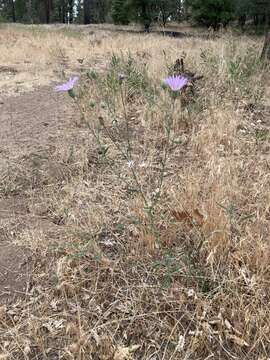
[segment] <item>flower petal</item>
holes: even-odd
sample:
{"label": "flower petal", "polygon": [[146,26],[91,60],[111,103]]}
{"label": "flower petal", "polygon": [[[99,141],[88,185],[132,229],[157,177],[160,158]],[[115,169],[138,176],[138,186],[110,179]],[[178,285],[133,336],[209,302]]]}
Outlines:
{"label": "flower petal", "polygon": [[165,79],[164,82],[167,86],[169,86],[172,91],[178,91],[184,87],[188,83],[188,79],[187,78],[183,76],[178,75],[176,76],[171,76]]}
{"label": "flower petal", "polygon": [[53,89],[57,92],[65,92],[70,90],[73,89],[74,86],[77,81],[78,81],[79,77],[77,76],[73,77],[71,77],[66,83],[59,85],[58,85]]}

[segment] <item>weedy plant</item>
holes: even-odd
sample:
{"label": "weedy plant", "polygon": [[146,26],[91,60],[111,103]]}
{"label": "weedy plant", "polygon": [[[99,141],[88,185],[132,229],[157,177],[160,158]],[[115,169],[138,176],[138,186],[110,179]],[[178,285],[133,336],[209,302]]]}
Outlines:
{"label": "weedy plant", "polygon": [[[145,66],[138,66],[129,53],[128,58],[112,56],[108,70],[105,74],[98,74],[92,70],[87,73],[87,77],[90,82],[86,82],[80,89],[78,93],[74,90],[74,86],[78,80],[78,76],[71,78],[64,84],[56,86],[55,91],[67,92],[79,109],[82,120],[96,140],[98,153],[109,166],[115,171],[117,165],[110,160],[110,155],[108,139],[117,151],[120,159],[124,161],[129,171],[130,178],[125,178],[118,171],[119,180],[128,184],[128,188],[139,195],[144,205],[144,210],[147,216],[147,233],[155,239],[155,247],[159,242],[159,233],[155,218],[156,209],[161,196],[165,178],[166,167],[170,149],[172,145],[172,133],[174,125],[176,102],[181,103],[181,91],[188,85],[188,79],[183,76],[170,76],[163,80],[163,88],[164,92],[162,106],[158,105],[158,109],[163,115],[162,125],[164,133],[164,140],[162,145],[159,170],[156,180],[149,189],[145,188],[137,168],[145,166],[143,161],[138,162],[135,158],[143,159],[139,149],[134,149],[133,141],[134,131],[131,122],[135,120],[130,118],[130,106],[133,102],[148,104],[148,106],[157,105],[160,100],[160,94],[149,77]],[[98,121],[93,121],[89,117],[89,111],[97,108]],[[97,92],[97,100],[93,100],[89,94],[93,88],[93,84]]]}

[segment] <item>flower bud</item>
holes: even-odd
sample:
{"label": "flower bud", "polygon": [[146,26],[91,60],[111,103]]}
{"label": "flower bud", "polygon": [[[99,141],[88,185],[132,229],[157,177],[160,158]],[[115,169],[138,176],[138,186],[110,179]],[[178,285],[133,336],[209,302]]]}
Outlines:
{"label": "flower bud", "polygon": [[91,108],[94,108],[96,104],[97,103],[93,100],[90,100],[89,104]]}
{"label": "flower bud", "polygon": [[102,116],[98,116],[100,117],[98,119],[101,126],[104,126],[104,120]]}
{"label": "flower bud", "polygon": [[107,107],[105,102],[101,102],[100,106],[101,106],[102,109],[106,109],[106,107]]}
{"label": "flower bud", "polygon": [[121,73],[118,74],[118,79],[120,83],[121,83],[125,80],[126,76],[125,74]]}
{"label": "flower bud", "polygon": [[70,97],[74,99],[76,96],[73,90],[74,89],[70,89],[69,91],[68,89],[68,93]]}

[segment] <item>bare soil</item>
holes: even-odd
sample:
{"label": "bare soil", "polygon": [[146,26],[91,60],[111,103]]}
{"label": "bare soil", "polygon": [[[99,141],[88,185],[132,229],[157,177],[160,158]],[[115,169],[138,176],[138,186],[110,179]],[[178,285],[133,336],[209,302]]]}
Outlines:
{"label": "bare soil", "polygon": [[52,87],[44,87],[32,92],[25,93],[18,97],[9,97],[3,98],[1,106],[1,115],[0,119],[1,129],[1,152],[11,155],[15,155],[19,153],[25,153],[40,150],[49,145],[67,120],[72,117],[68,108],[68,103],[64,96],[56,95],[53,91]]}
{"label": "bare soil", "polygon": [[[0,169],[12,162],[18,162],[32,154],[46,151],[53,146],[55,139],[59,135],[65,124],[72,116],[67,98],[63,95],[55,94],[50,87],[44,87],[31,92],[25,93],[19,96],[6,97],[1,100],[0,109],[0,117],[1,137],[0,152],[1,156],[0,163]],[[16,244],[16,236],[21,228],[31,228],[36,227],[50,229],[57,226],[43,217],[38,217],[29,208],[27,199],[20,195],[0,194],[0,303],[10,302],[19,297],[26,295],[29,288],[32,268],[31,263],[30,252],[26,249]]]}

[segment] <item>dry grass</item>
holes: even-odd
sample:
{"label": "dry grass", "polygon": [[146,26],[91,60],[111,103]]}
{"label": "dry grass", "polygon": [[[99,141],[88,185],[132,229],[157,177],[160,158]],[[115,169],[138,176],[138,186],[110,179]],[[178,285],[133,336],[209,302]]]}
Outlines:
{"label": "dry grass", "polygon": [[[109,146],[110,166],[98,153],[97,145],[85,126],[69,122],[42,170],[42,180],[33,182],[31,166],[24,168],[25,186],[20,187],[20,196],[25,197],[31,214],[44,217],[59,227],[37,227],[17,229],[14,242],[31,249],[34,267],[33,278],[26,297],[13,304],[0,308],[0,358],[7,359],[197,359],[268,359],[270,354],[269,293],[270,270],[269,265],[269,101],[265,96],[269,81],[267,70],[255,63],[261,44],[247,37],[237,37],[227,34],[216,40],[162,38],[155,36],[100,33],[72,35],[65,32],[24,30],[7,27],[0,33],[8,42],[0,41],[0,63],[21,70],[11,78],[0,82],[12,90],[20,75],[23,87],[46,84],[72,72],[82,72],[80,87],[92,85],[82,100],[85,109],[90,100],[98,104],[103,100],[98,82],[88,80],[84,70],[90,68],[101,74],[106,73],[112,52],[125,55],[129,52],[140,67],[146,67],[149,78],[157,88],[166,71],[165,61],[171,63],[183,54],[188,69],[204,76],[203,80],[197,83],[195,101],[188,102],[176,111],[173,130],[174,145],[170,147],[162,196],[155,210],[155,220],[159,235],[157,240],[150,231],[143,201],[128,188],[125,181],[134,186],[127,163],[105,135],[103,142]],[[132,122],[132,135],[136,164],[144,162],[145,166],[136,168],[143,189],[148,197],[156,188],[164,140],[162,121],[167,108],[157,106],[168,102],[167,96],[160,94],[159,103],[151,107],[140,93],[128,106],[128,115]],[[108,121],[103,109],[97,106],[86,112],[92,125],[101,114]],[[15,188],[18,177],[16,171],[5,182],[1,188]],[[117,115],[121,121],[121,102],[117,101]],[[55,165],[60,171],[52,176],[49,169]],[[85,59],[81,66],[77,58]]]}
{"label": "dry grass", "polygon": [[1,95],[19,93],[33,89],[39,86],[51,84],[51,82],[67,76],[71,73],[80,71],[81,65],[78,59],[85,59],[84,65],[91,65],[98,59],[93,57],[96,45],[100,44],[108,35],[106,31],[101,31],[97,34],[92,32],[84,34],[67,29],[64,31],[59,31],[57,27],[50,30],[45,27],[39,26],[20,26],[8,25],[1,27],[0,44],[0,58],[1,68],[0,75]]}

